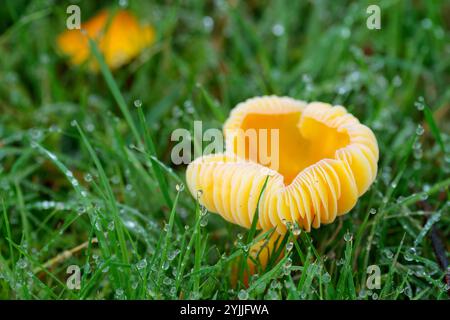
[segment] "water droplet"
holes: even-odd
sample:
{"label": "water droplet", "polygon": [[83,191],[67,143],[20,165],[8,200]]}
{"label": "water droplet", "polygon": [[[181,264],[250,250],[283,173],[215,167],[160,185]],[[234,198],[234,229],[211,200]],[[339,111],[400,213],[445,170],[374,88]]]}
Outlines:
{"label": "water droplet", "polygon": [[107,228],[109,229],[107,230],[113,231],[115,227],[115,225],[114,221],[110,221],[112,222],[109,222]]}
{"label": "water droplet", "polygon": [[329,283],[331,281],[331,277],[329,273],[327,272],[325,272],[322,276],[322,282],[325,283]]}
{"label": "water droplet", "polygon": [[419,124],[416,129],[416,134],[420,136],[421,135],[424,133],[424,129],[422,125]]}
{"label": "water droplet", "polygon": [[119,288],[117,289],[116,289],[114,297],[117,300],[122,300],[126,299],[125,294],[123,289]]}
{"label": "water droplet", "polygon": [[416,255],[416,249],[413,247],[412,247],[408,249],[407,250],[404,255],[405,260],[407,261],[411,261],[413,260],[415,255]]}
{"label": "water droplet", "polygon": [[351,233],[347,230],[347,231],[344,235],[344,240],[347,242],[352,241],[353,237],[353,234]]}
{"label": "water droplet", "polygon": [[202,217],[200,221],[200,226],[202,227],[206,227],[208,223],[208,215],[207,217],[206,215]]}
{"label": "water droplet", "polygon": [[140,99],[136,99],[134,102],[134,106],[137,108],[140,108],[142,105],[142,101]]}
{"label": "water droplet", "polygon": [[111,182],[116,185],[120,183],[120,177],[116,175],[111,178]]}
{"label": "water droplet", "polygon": [[351,34],[351,32],[349,28],[345,27],[343,27],[340,32],[341,37],[345,39],[349,38]]}
{"label": "water droplet", "polygon": [[86,208],[82,205],[80,205],[77,209],[77,213],[80,215],[84,214],[86,212]]}
{"label": "water droplet", "polygon": [[176,187],[176,191],[178,192],[182,192],[184,189],[184,184],[177,184]]}
{"label": "water droplet", "polygon": [[292,241],[290,242],[286,245],[286,249],[287,251],[291,251],[293,249],[294,245],[294,244]]}
{"label": "water droplet", "polygon": [[372,299],[375,300],[379,299],[378,298],[378,294],[377,293],[373,293],[372,295]]}
{"label": "water droplet", "polygon": [[204,29],[207,32],[211,32],[213,30],[214,26],[214,22],[213,18],[209,16],[205,16],[204,18],[203,16],[202,22]]}
{"label": "water droplet", "polygon": [[387,249],[384,250],[384,254],[388,259],[392,259],[393,258],[393,254],[391,250]]}
{"label": "water droplet", "polygon": [[285,28],[282,24],[278,23],[274,25],[273,24],[272,30],[273,36],[274,34],[277,38],[278,37],[282,36],[285,32]]}
{"label": "water droplet", "polygon": [[295,236],[299,236],[301,232],[301,228],[296,224],[294,224],[292,231],[293,235]]}
{"label": "water droplet", "polygon": [[201,216],[203,216],[207,215],[208,211],[208,209],[204,206],[200,206]]}
{"label": "water droplet", "polygon": [[290,258],[288,258],[285,263],[284,266],[286,268],[291,268],[292,266],[292,259]]}
{"label": "water droplet", "polygon": [[132,229],[136,228],[136,226],[137,226],[135,222],[131,220],[126,220],[124,223],[124,224],[127,228]]}
{"label": "water droplet", "polygon": [[128,5],[128,0],[119,0],[119,6],[123,8],[127,7]]}
{"label": "water droplet", "polygon": [[165,279],[163,281],[164,284],[168,286],[172,284],[172,279],[168,277],[165,277]]}
{"label": "water droplet", "polygon": [[16,264],[16,266],[20,269],[25,269],[28,265],[27,261],[24,259],[22,258],[18,260]]}
{"label": "water droplet", "polygon": [[92,182],[93,178],[91,174],[87,173],[84,175],[84,180],[89,183],[90,182]]}
{"label": "water droplet", "polygon": [[402,83],[402,80],[400,76],[396,75],[393,79],[393,85],[396,87],[400,87]]}
{"label": "water droplet", "polygon": [[98,231],[102,231],[102,226],[100,222],[100,221],[97,220],[95,223],[95,227]]}
{"label": "water droplet", "polygon": [[418,111],[420,111],[424,110],[425,106],[425,105],[423,101],[423,96],[422,98],[422,102],[420,98],[419,99],[419,100],[414,103],[414,105]]}
{"label": "water droplet", "polygon": [[409,286],[405,288],[404,291],[405,295],[409,297],[410,299],[412,296],[412,290]]}
{"label": "water droplet", "polygon": [[169,261],[171,261],[175,259],[176,257],[180,252],[180,250],[178,249],[176,249],[170,252],[169,253],[167,257]]}
{"label": "water droplet", "polygon": [[365,289],[361,289],[358,295],[360,299],[365,299],[367,296],[367,291]]}
{"label": "water droplet", "polygon": [[43,135],[43,131],[40,129],[35,128],[31,128],[30,130],[29,128],[29,135],[32,140],[39,140],[41,139]]}
{"label": "water droplet", "polygon": [[238,294],[238,299],[241,300],[247,300],[249,297],[249,295],[247,291],[243,289],[241,289]]}
{"label": "water droplet", "polygon": [[136,268],[139,270],[141,270],[147,267],[147,261],[145,258],[141,260],[136,264]]}
{"label": "water droplet", "polygon": [[428,29],[427,30],[431,28],[433,24],[431,20],[428,18],[426,18],[421,21],[421,25],[424,29]]}
{"label": "water droplet", "polygon": [[170,266],[169,261],[165,261],[162,266],[162,270],[168,270]]}

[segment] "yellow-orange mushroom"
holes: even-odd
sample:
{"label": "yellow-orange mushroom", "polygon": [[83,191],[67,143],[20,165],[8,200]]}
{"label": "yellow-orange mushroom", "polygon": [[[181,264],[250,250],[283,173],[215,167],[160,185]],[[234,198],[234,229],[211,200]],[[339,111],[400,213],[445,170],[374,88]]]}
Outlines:
{"label": "yellow-orange mushroom", "polygon": [[[222,154],[209,155],[201,157],[189,164],[186,174],[187,185],[194,196],[201,189],[203,194],[199,200],[209,211],[220,214],[224,219],[249,229],[257,207],[260,193],[258,229],[267,230],[275,228],[278,234],[286,234],[286,223],[294,223],[307,231],[333,222],[337,216],[345,214],[353,208],[359,198],[369,187],[376,177],[379,152],[376,138],[370,129],[361,123],[342,106],[334,106],[319,102],[307,103],[285,97],[268,96],[253,98],[237,105],[232,111],[224,126],[226,141],[226,151]],[[274,129],[278,130],[278,140],[268,142],[278,144],[278,162],[276,168],[262,164],[258,157],[249,157],[250,146],[247,142],[239,147],[238,142],[249,128],[257,131]],[[269,177],[265,190],[261,193],[267,174]],[[260,260],[263,265],[268,260],[265,254]]]}
{"label": "yellow-orange mushroom", "polygon": [[140,25],[133,14],[125,10],[120,10],[113,12],[102,10],[101,12],[82,25],[80,30],[68,30],[59,35],[57,40],[57,44],[62,53],[69,56],[71,64],[78,65],[88,62],[88,65],[91,70],[98,70],[98,65],[91,54],[89,45],[88,38],[92,39],[96,42],[108,65],[112,69],[116,69],[132,60],[146,47],[153,43],[155,38],[155,32],[152,26],[146,25]]}

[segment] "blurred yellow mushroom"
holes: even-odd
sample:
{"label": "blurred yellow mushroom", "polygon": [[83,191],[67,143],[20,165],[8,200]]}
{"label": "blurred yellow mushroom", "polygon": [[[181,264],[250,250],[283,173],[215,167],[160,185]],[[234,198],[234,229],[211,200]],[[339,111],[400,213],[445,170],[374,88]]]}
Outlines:
{"label": "blurred yellow mushroom", "polygon": [[[203,194],[199,200],[209,211],[220,214],[224,219],[249,229],[257,207],[260,194],[257,228],[263,230],[275,229],[280,236],[286,233],[286,225],[295,225],[307,231],[333,222],[337,216],[347,213],[354,207],[358,199],[369,187],[376,177],[379,152],[376,138],[371,130],[361,123],[342,106],[334,106],[319,102],[306,103],[286,97],[267,96],[253,98],[237,105],[224,125],[224,132],[226,139],[226,151],[222,154],[209,155],[198,158],[188,166],[186,174],[187,185],[194,196],[201,189]],[[258,157],[249,157],[251,145],[247,142],[240,148],[238,142],[250,128],[258,131],[274,129],[278,130],[278,140],[268,142],[278,144],[278,162],[263,165]],[[262,265],[268,261],[267,251],[259,258]],[[265,180],[269,176],[265,190],[261,193]],[[259,140],[257,146],[261,146],[262,136],[256,135]],[[257,244],[253,249],[261,247]]]}
{"label": "blurred yellow mushroom", "polygon": [[72,64],[79,65],[88,62],[88,65],[91,70],[98,70],[98,65],[91,54],[88,41],[88,37],[92,39],[96,42],[108,65],[112,69],[117,69],[139,55],[142,50],[154,42],[155,34],[153,27],[146,25],[140,25],[134,16],[129,12],[125,10],[119,10],[115,12],[104,10],[82,25],[80,30],[68,30],[59,35],[57,40],[57,44],[61,52],[69,57]]}

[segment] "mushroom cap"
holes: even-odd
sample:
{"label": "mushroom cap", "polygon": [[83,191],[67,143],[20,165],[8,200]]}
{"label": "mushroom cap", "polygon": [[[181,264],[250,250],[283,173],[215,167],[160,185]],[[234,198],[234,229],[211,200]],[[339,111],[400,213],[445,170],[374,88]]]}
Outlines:
{"label": "mushroom cap", "polygon": [[[189,190],[195,196],[200,189],[202,195],[199,200],[210,212],[218,213],[225,219],[246,228],[250,228],[257,206],[260,194],[258,229],[268,230],[274,227],[280,235],[286,233],[286,222],[295,223],[306,231],[334,221],[337,216],[345,214],[353,208],[359,196],[365,193],[376,177],[379,153],[376,139],[372,131],[342,107],[319,102],[306,103],[286,97],[266,96],[250,99],[237,105],[232,111],[224,126],[226,149],[225,153],[202,156],[189,164],[186,173],[186,179]],[[262,162],[260,155],[252,156],[250,142],[245,142],[245,133],[249,128],[261,133],[263,129],[278,129],[279,135],[277,141],[279,158],[277,163]],[[261,146],[261,136],[257,135],[257,147]],[[268,174],[269,176],[265,190],[261,193]]]}
{"label": "mushroom cap", "polygon": [[144,26],[139,24],[134,15],[125,10],[119,10],[113,13],[106,10],[102,10],[95,16],[81,25],[81,30],[74,29],[66,31],[59,35],[57,40],[57,44],[61,52],[69,57],[72,64],[79,65],[89,61],[89,68],[94,71],[99,69],[96,60],[92,59],[88,41],[88,37],[94,40],[98,45],[101,52],[104,56],[106,62],[111,69],[116,69],[128,62],[138,55],[146,47],[153,43],[155,39],[155,33],[154,28],[148,25]]}

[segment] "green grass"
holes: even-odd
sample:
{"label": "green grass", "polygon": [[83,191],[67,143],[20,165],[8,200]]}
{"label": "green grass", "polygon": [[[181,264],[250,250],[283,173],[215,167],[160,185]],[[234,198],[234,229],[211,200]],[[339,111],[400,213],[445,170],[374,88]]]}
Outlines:
{"label": "green grass", "polygon": [[[450,36],[449,3],[444,1],[378,1],[382,17],[382,30],[367,30],[366,24],[368,1],[271,1],[231,1],[145,2],[129,0],[128,8],[144,21],[151,22],[157,30],[157,42],[129,65],[111,73],[93,43],[92,50],[100,62],[101,71],[95,75],[80,67],[70,67],[57,51],[54,37],[64,30],[68,2],[30,1],[7,1],[0,9],[0,265],[0,299],[386,299],[449,299],[441,261],[448,260],[450,225],[449,207],[450,163]],[[193,129],[194,120],[203,120],[203,129],[220,128],[231,108],[248,97],[270,94],[285,95],[308,101],[318,100],[343,105],[375,132],[380,148],[379,174],[375,182],[350,213],[310,233],[288,234],[266,269],[251,277],[247,287],[243,282],[249,246],[266,235],[229,224],[219,216],[205,211],[183,186],[185,166],[174,166],[170,159],[172,131],[177,128]],[[66,284],[68,266],[77,264],[82,270],[81,290],[70,290]],[[106,2],[101,6],[91,1],[80,1],[83,21],[105,6],[117,6],[117,2]],[[381,289],[366,288],[368,266],[377,265],[381,271]],[[436,257],[432,240],[437,234],[444,243],[444,254]]]}

